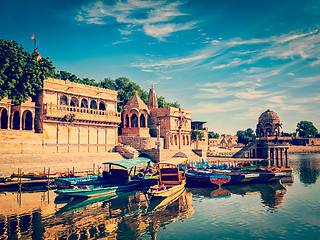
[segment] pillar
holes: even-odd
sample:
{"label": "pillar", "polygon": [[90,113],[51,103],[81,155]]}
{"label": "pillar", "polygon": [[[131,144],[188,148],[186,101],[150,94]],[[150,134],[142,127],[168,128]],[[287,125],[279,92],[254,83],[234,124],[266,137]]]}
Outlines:
{"label": "pillar", "polygon": [[23,120],[22,111],[19,111],[20,117],[19,129],[22,130],[22,126],[23,122],[22,123]]}

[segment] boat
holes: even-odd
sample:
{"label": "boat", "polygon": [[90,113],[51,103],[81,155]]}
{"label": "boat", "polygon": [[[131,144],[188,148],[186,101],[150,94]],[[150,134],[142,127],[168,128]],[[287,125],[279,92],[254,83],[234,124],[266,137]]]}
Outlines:
{"label": "boat", "polygon": [[67,189],[57,190],[56,193],[62,195],[72,197],[95,197],[129,191],[136,189],[141,186],[144,176],[141,176],[140,172],[137,172],[137,166],[144,164],[150,165],[151,161],[149,158],[143,158],[139,157],[137,158],[127,159],[118,161],[102,163],[106,165],[107,170],[103,171],[103,183],[99,185],[84,185],[81,187],[75,186],[71,189]]}
{"label": "boat", "polygon": [[70,188],[73,186],[95,185],[100,185],[104,183],[103,176],[101,175],[91,175],[93,176],[84,177],[66,178],[58,178],[54,179],[55,181],[56,186],[59,188]]}
{"label": "boat", "polygon": [[186,177],[185,177],[187,162],[187,158],[172,158],[171,160],[163,162],[157,164],[159,175],[159,180],[157,185],[151,186],[147,192],[150,198],[164,198],[172,196],[176,193],[181,191],[185,189],[186,181]]}
{"label": "boat", "polygon": [[201,187],[209,187],[213,185],[218,185],[219,187],[223,184],[224,184],[228,183],[231,179],[232,178],[228,175],[221,174],[217,174],[211,171],[201,170],[196,171],[194,170],[188,169],[186,172],[186,178],[187,184],[188,186]]}
{"label": "boat", "polygon": [[229,175],[231,178],[230,182],[227,184],[232,184],[253,183],[266,183],[279,181],[281,179],[286,176],[286,172],[277,172],[261,171],[245,170],[247,171],[241,170],[232,171],[222,170],[212,170],[217,174]]}

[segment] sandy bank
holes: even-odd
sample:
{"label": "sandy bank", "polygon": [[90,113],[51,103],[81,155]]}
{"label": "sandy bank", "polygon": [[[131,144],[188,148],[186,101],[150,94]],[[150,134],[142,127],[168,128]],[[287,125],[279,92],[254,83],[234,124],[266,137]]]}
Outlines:
{"label": "sandy bank", "polygon": [[311,154],[320,153],[320,146],[290,146],[288,152],[290,154]]}
{"label": "sandy bank", "polygon": [[18,168],[22,168],[22,171],[31,172],[43,172],[45,167],[48,170],[50,167],[50,174],[58,171],[63,172],[74,169],[75,167],[75,171],[82,171],[92,169],[94,164],[96,169],[100,166],[102,166],[104,162],[119,160],[124,158],[118,153],[62,153],[60,154],[6,154],[0,155],[0,162],[1,164],[0,173],[3,176],[10,176],[13,172],[17,172]]}

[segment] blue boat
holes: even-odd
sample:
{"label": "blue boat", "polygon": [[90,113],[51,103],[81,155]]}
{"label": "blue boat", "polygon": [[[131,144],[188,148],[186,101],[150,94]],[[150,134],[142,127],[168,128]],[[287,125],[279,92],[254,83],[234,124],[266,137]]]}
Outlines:
{"label": "blue boat", "polygon": [[102,175],[94,175],[92,176],[85,177],[69,178],[57,178],[55,179],[55,183],[58,188],[70,188],[73,186],[93,185],[95,185],[103,184],[103,181]]}
{"label": "blue boat", "polygon": [[189,169],[186,173],[187,185],[191,186],[200,187],[207,187],[215,185],[218,185],[219,187],[223,184],[224,184],[228,183],[231,179],[231,177],[227,175],[213,173],[212,171],[208,171],[202,170],[204,171],[199,170],[197,171]]}
{"label": "blue boat", "polygon": [[139,172],[137,170],[137,166],[140,165],[145,164],[149,166],[152,161],[148,158],[140,158],[127,159],[118,161],[104,163],[108,170],[103,171],[102,184],[96,185],[90,185],[86,184],[81,187],[75,186],[71,189],[67,189],[57,190],[56,193],[66,196],[71,197],[94,197],[113,194],[120,192],[124,192],[129,191],[136,189],[143,184],[142,183],[145,177],[145,173]]}

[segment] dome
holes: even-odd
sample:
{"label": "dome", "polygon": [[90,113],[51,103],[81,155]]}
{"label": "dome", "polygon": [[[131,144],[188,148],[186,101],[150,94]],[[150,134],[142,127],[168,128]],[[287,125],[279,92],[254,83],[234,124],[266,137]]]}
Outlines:
{"label": "dome", "polygon": [[259,123],[273,122],[271,123],[279,122],[280,124],[280,119],[278,115],[274,112],[269,109],[268,110],[261,114],[259,118]]}

